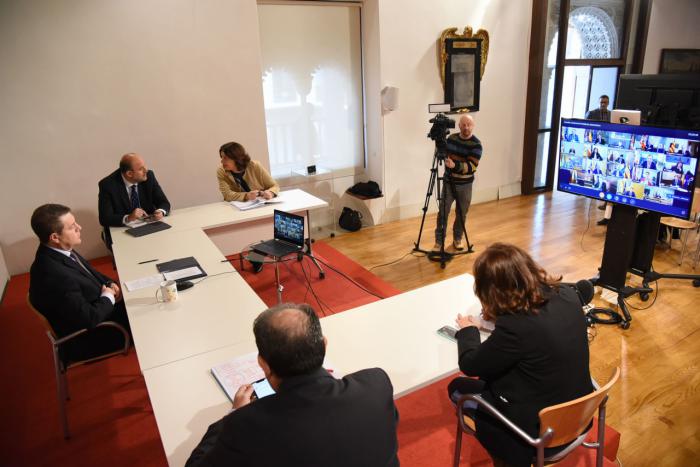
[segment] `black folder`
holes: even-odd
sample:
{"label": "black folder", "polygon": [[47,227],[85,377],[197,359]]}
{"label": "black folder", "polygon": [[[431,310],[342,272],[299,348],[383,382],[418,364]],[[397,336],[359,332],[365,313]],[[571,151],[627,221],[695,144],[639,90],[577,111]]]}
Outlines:
{"label": "black folder", "polygon": [[208,276],[207,274],[194,257],[187,257],[156,264],[157,268],[160,273],[164,273],[176,271],[192,267],[196,267],[200,269],[201,273],[196,275],[184,277],[177,280],[177,282],[180,282],[196,278]]}
{"label": "black folder", "polygon": [[171,228],[171,226],[161,221],[158,221],[150,223],[141,226],[127,229],[125,232],[135,237],[139,237],[143,236]]}

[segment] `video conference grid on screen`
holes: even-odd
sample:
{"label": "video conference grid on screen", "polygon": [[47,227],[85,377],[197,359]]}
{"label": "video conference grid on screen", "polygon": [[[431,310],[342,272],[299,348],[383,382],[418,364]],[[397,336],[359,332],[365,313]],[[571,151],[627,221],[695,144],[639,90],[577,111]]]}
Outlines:
{"label": "video conference grid on screen", "polygon": [[303,244],[304,238],[304,218],[289,214],[276,212],[275,215],[274,225],[275,231],[275,238],[282,238],[294,243]]}
{"label": "video conference grid on screen", "polygon": [[700,133],[696,131],[616,124],[594,121],[562,119],[558,190],[620,204],[626,204],[638,208],[687,219],[690,213],[698,159],[700,155]]}

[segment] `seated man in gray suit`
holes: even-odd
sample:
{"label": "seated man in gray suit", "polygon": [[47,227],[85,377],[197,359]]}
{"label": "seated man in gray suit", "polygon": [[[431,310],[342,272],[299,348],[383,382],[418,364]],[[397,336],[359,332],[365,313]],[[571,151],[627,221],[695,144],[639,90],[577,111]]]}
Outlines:
{"label": "seated man in gray suit", "polygon": [[211,425],[200,443],[191,454],[186,466],[232,466],[253,465],[257,467],[273,466],[336,467],[377,467],[398,466],[396,429],[398,413],[393,401],[393,389],[386,372],[377,368],[358,371],[337,380],[322,367],[327,342],[322,333],[319,319],[309,305],[282,304],[262,312],[255,321],[253,328],[259,353],[258,361],[275,393],[257,400],[251,385],[240,386],[234,398],[233,410],[221,420]]}

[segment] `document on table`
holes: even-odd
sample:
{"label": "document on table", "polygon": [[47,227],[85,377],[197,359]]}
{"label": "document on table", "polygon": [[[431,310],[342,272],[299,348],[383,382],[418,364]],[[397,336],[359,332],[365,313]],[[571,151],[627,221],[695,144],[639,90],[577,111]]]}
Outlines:
{"label": "document on table", "polygon": [[130,281],[126,281],[124,284],[129,292],[158,285],[163,281],[163,276],[164,275],[160,274],[153,275],[137,279]]}
{"label": "document on table", "polygon": [[263,206],[269,204],[274,204],[281,203],[284,201],[281,193],[275,197],[269,200],[259,197],[253,200],[249,201],[232,201],[229,203],[242,211],[248,210]]}
{"label": "document on table", "polygon": [[202,275],[202,270],[198,267],[194,266],[187,268],[173,271],[169,272],[164,272],[163,275],[166,280],[178,280],[184,278],[194,277],[198,277]]}
{"label": "document on table", "polygon": [[235,394],[239,387],[245,384],[249,384],[260,379],[264,378],[264,374],[257,362],[257,351],[215,366],[211,370],[213,375],[231,401],[233,401]]}
{"label": "document on table", "polygon": [[[238,388],[243,385],[252,383],[265,377],[264,373],[258,364],[257,359],[258,352],[254,352],[233,359],[227,362],[214,366],[211,370],[213,375],[228,397],[232,402]],[[341,374],[334,370],[327,360],[324,361],[323,367],[336,378],[342,378]]]}

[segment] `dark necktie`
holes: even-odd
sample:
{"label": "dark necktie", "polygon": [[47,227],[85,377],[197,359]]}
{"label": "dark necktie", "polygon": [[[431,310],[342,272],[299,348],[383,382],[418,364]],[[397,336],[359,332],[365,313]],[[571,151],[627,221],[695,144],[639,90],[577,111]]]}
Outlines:
{"label": "dark necktie", "polygon": [[136,209],[140,207],[140,202],[136,184],[134,184],[133,186],[132,184],[130,191],[131,210],[132,212]]}
{"label": "dark necktie", "polygon": [[87,274],[101,285],[102,285],[102,282],[97,279],[92,273],[84,264],[72,250],[70,253],[70,258],[78,264]]}

